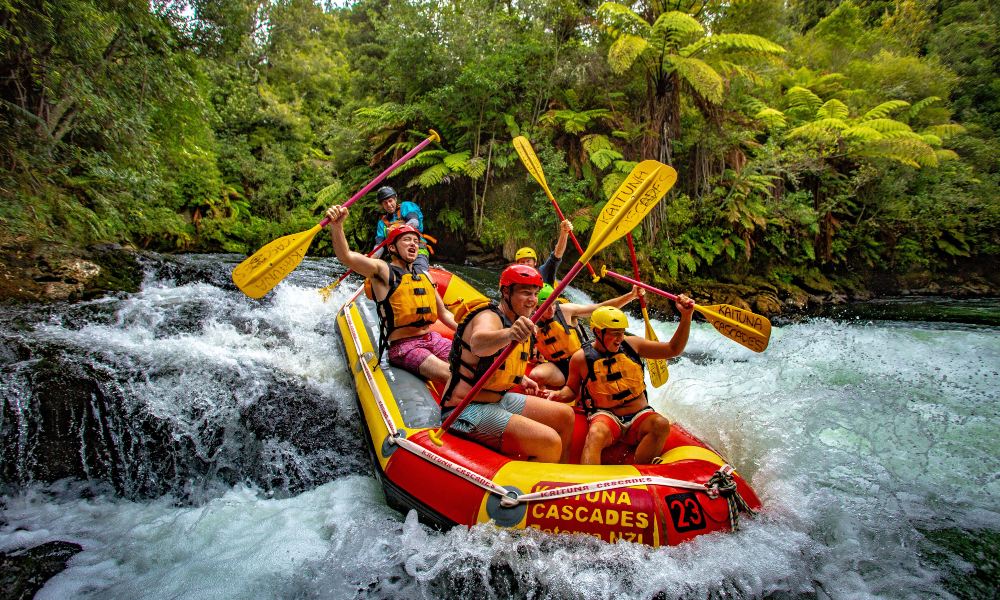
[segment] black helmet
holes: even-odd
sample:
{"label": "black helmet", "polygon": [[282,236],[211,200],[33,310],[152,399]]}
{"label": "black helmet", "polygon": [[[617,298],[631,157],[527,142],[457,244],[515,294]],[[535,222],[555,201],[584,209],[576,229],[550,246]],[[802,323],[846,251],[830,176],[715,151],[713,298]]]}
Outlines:
{"label": "black helmet", "polygon": [[382,202],[387,199],[398,196],[395,191],[392,187],[387,186],[383,186],[377,190],[376,195],[377,201]]}

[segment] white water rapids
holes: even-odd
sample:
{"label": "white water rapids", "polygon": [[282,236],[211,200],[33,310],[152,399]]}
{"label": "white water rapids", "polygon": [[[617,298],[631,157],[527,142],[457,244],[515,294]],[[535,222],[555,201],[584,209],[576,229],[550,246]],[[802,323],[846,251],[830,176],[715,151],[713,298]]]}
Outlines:
{"label": "white water rapids", "polygon": [[[333,260],[309,260],[262,302],[250,300],[224,282],[235,257],[184,257],[172,268],[154,270],[140,293],[53,310],[40,319],[27,314],[9,335],[35,347],[57,347],[109,376],[100,389],[113,389],[136,413],[166,424],[168,451],[136,450],[126,457],[136,463],[115,476],[119,487],[67,479],[55,483],[7,482],[0,500],[0,553],[57,539],[79,543],[85,548],[39,592],[38,598],[509,598],[880,598],[975,597],[980,589],[976,558],[963,550],[980,546],[981,562],[996,561],[1000,526],[1000,374],[1000,337],[994,327],[944,324],[811,320],[774,327],[768,351],[757,355],[725,338],[697,316],[686,354],[670,364],[670,381],[650,394],[654,406],[720,450],[757,490],[766,509],[735,534],[713,534],[676,547],[657,549],[622,542],[611,546],[591,538],[504,531],[491,526],[436,532],[388,508],[367,465],[351,387],[332,324],[337,309],[359,283],[352,277],[325,304],[316,290],[343,269]],[[29,415],[31,360],[7,358],[0,390],[9,406],[2,427],[15,427],[11,414]],[[330,417],[323,444],[295,445],[266,428],[285,405],[307,424]],[[674,324],[655,321],[659,339],[670,339]],[[240,420],[266,405],[253,430]],[[30,466],[30,448],[9,455]],[[179,466],[158,472],[165,454]],[[300,394],[313,399],[307,405],[293,403]]]}

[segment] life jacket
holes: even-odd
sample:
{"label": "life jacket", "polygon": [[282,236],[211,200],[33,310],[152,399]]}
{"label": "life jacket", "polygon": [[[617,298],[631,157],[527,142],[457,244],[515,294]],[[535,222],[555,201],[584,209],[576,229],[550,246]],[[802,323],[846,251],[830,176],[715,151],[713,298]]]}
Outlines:
{"label": "life jacket", "polygon": [[[395,265],[389,263],[389,278],[388,291],[384,299],[376,302],[380,330],[379,353],[380,358],[388,346],[388,338],[396,330],[403,327],[420,327],[433,324],[438,318],[435,288],[428,274],[422,273],[413,273]],[[366,294],[372,297],[370,279],[366,283]]]}
{"label": "life jacket", "polygon": [[578,350],[583,346],[577,328],[569,325],[558,303],[555,304],[554,317],[548,320],[537,322],[539,329],[535,339],[537,351],[547,360],[551,362],[556,362],[568,360]]}
{"label": "life jacket", "polygon": [[627,403],[645,393],[644,361],[628,343],[623,341],[618,351],[613,353],[601,352],[593,345],[585,347],[584,354],[586,360],[587,374],[582,386],[582,403],[586,410],[591,411],[598,409],[614,409]]}
{"label": "life jacket", "polygon": [[[505,329],[513,325],[497,304],[486,299],[466,304],[467,312],[460,316],[456,314],[458,321],[449,356],[449,362],[452,375],[450,384],[441,398],[442,406],[449,400],[460,379],[471,386],[475,385],[497,357],[502,353],[503,349],[488,357],[479,357],[471,364],[463,360],[463,351],[472,351],[470,346],[463,339],[465,329],[475,316],[486,310],[490,310],[499,316]],[[488,379],[481,389],[502,394],[521,382],[526,371],[531,341],[529,338],[515,347],[504,362]]]}

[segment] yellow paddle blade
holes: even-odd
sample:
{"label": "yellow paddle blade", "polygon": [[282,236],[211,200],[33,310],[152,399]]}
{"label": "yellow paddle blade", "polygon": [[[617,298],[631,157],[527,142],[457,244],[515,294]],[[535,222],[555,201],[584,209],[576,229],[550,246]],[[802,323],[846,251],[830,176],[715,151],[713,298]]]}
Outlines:
{"label": "yellow paddle blade", "polygon": [[771,323],[767,318],[747,310],[738,308],[734,306],[722,304],[707,306],[696,305],[695,310],[699,312],[723,335],[756,352],[762,352],[768,347],[771,330]]}
{"label": "yellow paddle blade", "polygon": [[340,284],[343,279],[339,279],[333,283],[326,286],[318,290],[323,299],[323,302],[328,302],[329,299],[334,289]]}
{"label": "yellow paddle blade", "polygon": [[553,197],[548,187],[541,164],[528,139],[523,136],[518,136],[513,139],[514,147],[522,162],[528,171],[541,186],[549,198]]}
{"label": "yellow paddle blade", "polygon": [[677,174],[673,168],[653,160],[645,160],[635,167],[604,207],[596,220],[590,243],[580,262],[585,263],[598,252],[636,227],[676,182]]}
{"label": "yellow paddle blade", "polygon": [[[654,387],[659,387],[666,383],[669,376],[667,360],[661,359],[648,359],[647,363],[650,373],[652,383]],[[658,339],[649,319],[648,311],[644,306],[642,310],[645,326],[645,335],[647,340],[657,342]]]}
{"label": "yellow paddle blade", "polygon": [[251,298],[260,299],[293,270],[297,267],[302,260],[314,236],[323,228],[318,224],[308,230],[279,238],[269,243],[239,264],[232,272],[232,279],[239,289]]}

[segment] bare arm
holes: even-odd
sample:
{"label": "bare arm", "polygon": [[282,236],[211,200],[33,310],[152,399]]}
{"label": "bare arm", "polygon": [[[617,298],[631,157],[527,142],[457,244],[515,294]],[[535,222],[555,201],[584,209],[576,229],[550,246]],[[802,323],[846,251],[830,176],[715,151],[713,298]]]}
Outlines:
{"label": "bare arm", "polygon": [[447,326],[451,330],[457,330],[457,323],[455,322],[453,313],[448,309],[439,293],[435,289],[435,293],[437,308],[438,319]]}
{"label": "bare arm", "polygon": [[388,281],[388,266],[384,261],[366,256],[350,249],[343,229],[343,225],[348,215],[348,210],[337,204],[327,209],[326,216],[331,219],[329,226],[332,244],[338,260],[349,268],[366,277],[372,277],[376,275],[383,281]]}
{"label": "bare arm", "polygon": [[694,305],[694,301],[682,294],[678,296],[675,305],[680,313],[680,321],[674,334],[668,342],[654,342],[635,336],[629,336],[627,340],[643,358],[658,359],[669,359],[680,355],[686,346],[688,340]]}
{"label": "bare arm", "polygon": [[536,327],[527,317],[519,317],[510,328],[503,328],[502,322],[498,316],[491,311],[485,311],[475,317],[469,325],[469,344],[473,353],[479,356],[489,356],[498,352],[512,342],[521,342],[533,335]]}
{"label": "bare arm", "polygon": [[551,394],[549,398],[555,401],[569,403],[576,399],[580,394],[582,383],[586,373],[586,360],[582,349],[574,353],[570,360],[569,371],[567,381],[564,387],[558,391]]}
{"label": "bare arm", "polygon": [[569,234],[573,229],[572,223],[568,219],[561,221],[559,234],[555,248],[553,252],[556,258],[561,259],[565,252]]}

